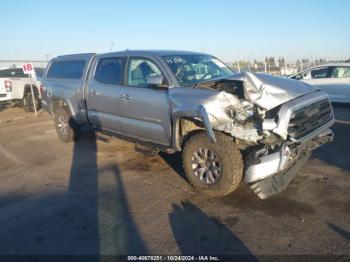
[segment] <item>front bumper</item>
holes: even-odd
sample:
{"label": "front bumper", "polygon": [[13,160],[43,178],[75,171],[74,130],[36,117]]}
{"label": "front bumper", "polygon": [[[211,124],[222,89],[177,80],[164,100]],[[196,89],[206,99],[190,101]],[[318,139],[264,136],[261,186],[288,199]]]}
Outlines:
{"label": "front bumper", "polygon": [[312,139],[299,144],[290,144],[284,143],[281,147],[277,152],[270,154],[257,158],[253,157],[253,158],[248,159],[244,179],[245,183],[250,183],[265,179],[274,175],[282,172],[287,169],[298,161],[303,154],[310,152],[320,146],[324,144],[332,141],[334,134],[330,129],[326,129],[317,136]]}

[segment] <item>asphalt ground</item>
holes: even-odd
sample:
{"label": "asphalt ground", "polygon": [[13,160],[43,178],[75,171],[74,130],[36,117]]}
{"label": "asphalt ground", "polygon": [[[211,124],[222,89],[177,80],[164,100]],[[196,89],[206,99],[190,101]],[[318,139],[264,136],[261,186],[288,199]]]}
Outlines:
{"label": "asphalt ground", "polygon": [[211,199],[194,191],[184,178],[179,155],[161,155],[146,157],[135,152],[133,144],[120,140],[95,136],[92,131],[86,128],[81,139],[75,143],[68,144],[59,142],[50,115],[41,112],[37,118],[18,109],[8,109],[0,113],[0,255],[19,254],[27,255],[84,254],[158,254],[166,255],[193,254],[221,255],[226,254],[273,255],[345,255],[350,255],[350,107],[335,106],[337,122],[334,126],[335,138],[334,142],[319,148],[284,192],[266,200],[260,200],[243,184],[232,194],[223,198]]}

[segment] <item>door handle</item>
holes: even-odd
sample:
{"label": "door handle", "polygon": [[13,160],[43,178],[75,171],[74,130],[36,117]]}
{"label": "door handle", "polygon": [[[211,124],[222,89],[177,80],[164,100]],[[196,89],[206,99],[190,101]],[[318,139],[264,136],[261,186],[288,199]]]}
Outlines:
{"label": "door handle", "polygon": [[131,100],[132,98],[133,97],[128,94],[123,94],[119,97],[123,100]]}
{"label": "door handle", "polygon": [[91,90],[90,93],[92,95],[99,95],[99,93],[95,90]]}

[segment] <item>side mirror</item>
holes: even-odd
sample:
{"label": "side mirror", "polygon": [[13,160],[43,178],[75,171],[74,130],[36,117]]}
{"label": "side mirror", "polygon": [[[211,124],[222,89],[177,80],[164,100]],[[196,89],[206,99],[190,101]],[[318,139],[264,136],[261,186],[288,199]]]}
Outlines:
{"label": "side mirror", "polygon": [[309,79],[310,77],[309,76],[309,72],[304,72],[302,75],[302,79]]}
{"label": "side mirror", "polygon": [[167,85],[163,83],[163,81],[164,79],[162,75],[149,75],[146,80],[148,85],[156,89],[167,89],[168,87]]}

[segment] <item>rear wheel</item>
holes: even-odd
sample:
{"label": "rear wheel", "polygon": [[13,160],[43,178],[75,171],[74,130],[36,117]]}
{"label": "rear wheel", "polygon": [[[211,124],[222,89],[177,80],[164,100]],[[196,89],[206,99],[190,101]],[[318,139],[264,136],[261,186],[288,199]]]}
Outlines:
{"label": "rear wheel", "polygon": [[74,141],[78,138],[79,130],[79,125],[75,122],[71,116],[71,114],[64,108],[60,107],[55,110],[54,116],[54,120],[57,134],[60,140],[64,142],[70,142]]}
{"label": "rear wheel", "polygon": [[182,157],[185,173],[192,186],[199,191],[212,197],[219,197],[224,196],[234,191],[239,186],[243,173],[243,163],[242,156],[231,137],[219,132],[215,133],[217,142],[213,143],[208,138],[205,132],[193,135],[186,143],[183,150]]}
{"label": "rear wheel", "polygon": [[[23,103],[23,109],[27,112],[34,112],[34,105],[33,101],[32,94],[31,92],[28,92],[24,94]],[[37,94],[35,92],[34,94],[34,98],[35,102],[36,110],[39,110],[40,108],[40,102]]]}

